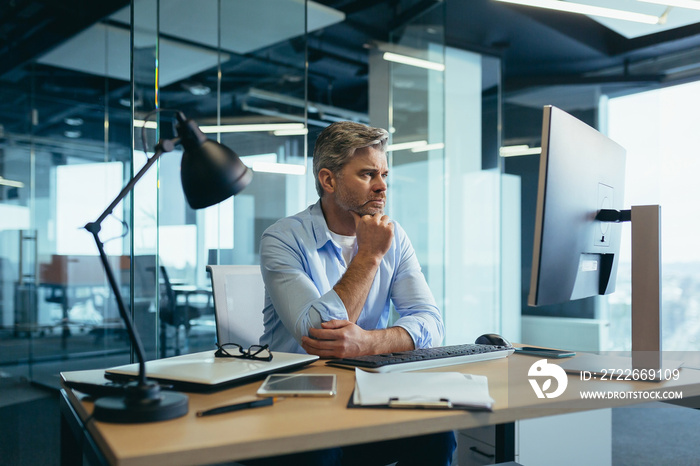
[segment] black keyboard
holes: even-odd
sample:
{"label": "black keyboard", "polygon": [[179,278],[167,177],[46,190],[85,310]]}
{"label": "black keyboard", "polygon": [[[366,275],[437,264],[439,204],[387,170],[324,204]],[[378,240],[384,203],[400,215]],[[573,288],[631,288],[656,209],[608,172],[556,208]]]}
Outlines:
{"label": "black keyboard", "polygon": [[513,347],[507,346],[472,344],[456,345],[419,349],[407,351],[338,359],[329,361],[325,364],[346,368],[358,367],[371,372],[399,372],[475,362],[506,357],[513,353]]}

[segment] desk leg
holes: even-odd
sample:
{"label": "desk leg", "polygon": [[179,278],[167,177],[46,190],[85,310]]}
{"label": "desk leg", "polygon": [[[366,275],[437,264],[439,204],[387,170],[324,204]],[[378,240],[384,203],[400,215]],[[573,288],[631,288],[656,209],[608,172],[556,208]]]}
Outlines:
{"label": "desk leg", "polygon": [[495,444],[496,460],[496,464],[515,461],[515,422],[500,424],[495,426],[496,432]]}
{"label": "desk leg", "polygon": [[94,465],[105,466],[109,464],[93,440],[82,421],[72,406],[64,390],[60,391],[60,410],[61,414],[60,429],[60,442],[61,440],[60,462],[61,466],[78,466],[83,465],[84,461],[90,465]]}
{"label": "desk leg", "polygon": [[60,463],[62,466],[75,465],[82,465],[82,451],[80,439],[82,433],[80,424],[76,416],[65,395],[62,390],[60,397],[60,409],[61,413],[60,428]]}

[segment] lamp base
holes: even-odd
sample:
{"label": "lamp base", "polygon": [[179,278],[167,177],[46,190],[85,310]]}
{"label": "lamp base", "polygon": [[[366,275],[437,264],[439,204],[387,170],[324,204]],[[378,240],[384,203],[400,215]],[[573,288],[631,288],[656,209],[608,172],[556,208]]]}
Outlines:
{"label": "lamp base", "polygon": [[121,397],[102,397],[95,400],[93,416],[98,421],[114,423],[134,423],[155,422],[173,419],[187,415],[189,408],[187,395],[175,392],[160,391],[157,386],[150,386],[148,395],[144,397],[136,397],[128,395]]}

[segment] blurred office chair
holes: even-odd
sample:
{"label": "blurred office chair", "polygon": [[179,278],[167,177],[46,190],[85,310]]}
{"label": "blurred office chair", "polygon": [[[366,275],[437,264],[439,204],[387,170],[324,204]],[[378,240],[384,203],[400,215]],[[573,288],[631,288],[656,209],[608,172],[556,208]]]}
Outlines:
{"label": "blurred office chair", "polygon": [[208,265],[207,269],[210,274],[214,299],[217,339],[220,344],[229,343],[237,343],[245,347],[258,344],[264,329],[263,323],[264,287],[260,267],[256,265]]}
{"label": "blurred office chair", "polygon": [[[160,306],[159,304],[161,338],[160,351],[161,357],[166,357],[168,348],[168,326],[173,327],[174,331],[173,349],[176,356],[188,351],[190,336],[190,330],[200,317],[210,309],[209,303],[211,296],[210,290],[187,285],[176,285],[171,282],[166,268],[161,265],[159,277],[160,291]],[[199,296],[204,299],[204,303],[195,304],[193,296]],[[180,341],[180,328],[184,329],[184,342]]]}

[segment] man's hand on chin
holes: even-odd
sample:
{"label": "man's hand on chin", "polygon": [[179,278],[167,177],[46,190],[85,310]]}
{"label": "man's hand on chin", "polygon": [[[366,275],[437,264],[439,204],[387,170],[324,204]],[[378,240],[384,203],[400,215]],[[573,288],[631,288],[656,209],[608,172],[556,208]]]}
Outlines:
{"label": "man's hand on chin", "polygon": [[347,320],[333,320],[321,323],[322,329],[309,328],[309,337],[302,337],[301,345],[305,351],[309,354],[317,355],[322,358],[337,358],[352,357],[367,354],[371,354],[369,332],[363,329],[357,325]]}

